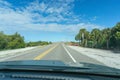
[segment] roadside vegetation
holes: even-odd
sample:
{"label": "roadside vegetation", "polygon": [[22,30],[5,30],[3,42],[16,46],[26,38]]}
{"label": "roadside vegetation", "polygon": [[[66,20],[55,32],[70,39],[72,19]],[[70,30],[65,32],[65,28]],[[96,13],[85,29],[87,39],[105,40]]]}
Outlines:
{"label": "roadside vegetation", "polygon": [[79,41],[79,46],[87,47],[94,48],[110,49],[115,49],[120,50],[120,22],[118,23],[112,28],[106,28],[101,30],[96,28],[91,31],[87,31],[87,30],[83,28],[79,30],[78,34],[75,36],[75,40],[78,41]]}
{"label": "roadside vegetation", "polygon": [[17,32],[12,35],[7,35],[3,33],[5,32],[1,31],[0,34],[0,50],[12,49],[23,48],[30,46],[34,46],[45,45],[51,44],[52,42],[43,41],[31,42],[26,43],[24,40],[24,37],[22,36],[18,33]]}
{"label": "roadside vegetation", "polygon": [[79,46],[78,42],[72,41],[68,42],[66,42],[66,45],[77,46]]}
{"label": "roadside vegetation", "polygon": [[52,42],[42,41],[37,41],[35,42],[30,42],[26,43],[26,46],[37,46],[41,45],[41,46],[45,45],[52,44]]}

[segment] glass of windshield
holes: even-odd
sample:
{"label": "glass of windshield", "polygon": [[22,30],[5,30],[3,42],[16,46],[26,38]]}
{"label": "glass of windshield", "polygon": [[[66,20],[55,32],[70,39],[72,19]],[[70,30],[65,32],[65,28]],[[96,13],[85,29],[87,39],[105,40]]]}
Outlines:
{"label": "glass of windshield", "polygon": [[[0,65],[4,65],[3,64],[2,62],[9,62],[10,65],[23,65],[21,64],[28,65],[37,65],[60,66],[65,66],[69,67],[72,66],[81,68],[102,68],[101,70],[97,69],[92,69],[92,71],[105,71],[109,68],[113,71],[115,71],[111,69],[117,69],[117,71],[120,71],[120,0],[0,0]],[[31,63],[33,61],[44,61],[40,63],[39,64]]]}

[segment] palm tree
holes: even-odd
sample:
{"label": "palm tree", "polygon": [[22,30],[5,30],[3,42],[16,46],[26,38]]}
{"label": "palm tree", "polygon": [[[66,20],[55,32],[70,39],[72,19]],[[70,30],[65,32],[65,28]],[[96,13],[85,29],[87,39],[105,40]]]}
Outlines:
{"label": "palm tree", "polygon": [[109,28],[105,28],[107,29],[103,29],[102,32],[102,33],[104,37],[102,38],[105,38],[106,42],[106,48],[109,49],[109,43],[111,36],[111,29]]}
{"label": "palm tree", "polygon": [[113,46],[115,48],[120,49],[120,22],[116,24],[111,30],[111,37],[110,41],[112,45],[110,46]]}
{"label": "palm tree", "polygon": [[98,47],[99,46],[98,43],[100,42],[101,38],[101,31],[98,29],[96,28],[92,30],[91,33],[92,38],[93,42],[93,46],[91,47]]}
{"label": "palm tree", "polygon": [[79,41],[79,47],[80,45],[80,34],[79,33],[75,36],[75,40],[78,41]]}
{"label": "palm tree", "polygon": [[79,45],[80,43],[80,41],[82,46],[87,46],[88,39],[89,35],[89,33],[86,29],[82,28],[83,29],[80,29],[79,33],[76,35],[75,40],[79,40]]}

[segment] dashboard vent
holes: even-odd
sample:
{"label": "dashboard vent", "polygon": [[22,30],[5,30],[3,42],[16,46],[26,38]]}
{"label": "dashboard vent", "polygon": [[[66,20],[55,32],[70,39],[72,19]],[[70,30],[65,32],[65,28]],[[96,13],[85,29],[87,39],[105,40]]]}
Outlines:
{"label": "dashboard vent", "polygon": [[18,79],[23,78],[30,79],[34,79],[47,80],[72,80],[69,78],[70,79],[63,77],[53,76],[41,75],[19,75],[16,74],[11,76],[13,78],[20,78]]}

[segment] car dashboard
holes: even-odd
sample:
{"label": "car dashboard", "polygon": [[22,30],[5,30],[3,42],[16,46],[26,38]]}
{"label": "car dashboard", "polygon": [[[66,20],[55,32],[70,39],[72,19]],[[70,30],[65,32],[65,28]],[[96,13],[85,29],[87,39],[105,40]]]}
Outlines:
{"label": "car dashboard", "polygon": [[86,74],[72,73],[65,72],[61,72],[57,71],[59,72],[47,71],[32,71],[18,70],[3,70],[1,71],[0,72],[0,80],[120,80],[120,78],[115,78],[102,76],[90,75]]}

